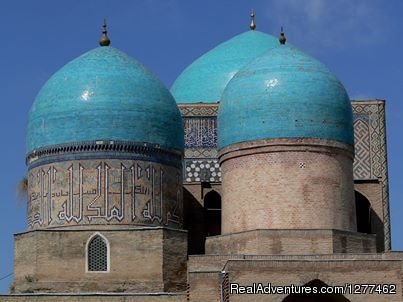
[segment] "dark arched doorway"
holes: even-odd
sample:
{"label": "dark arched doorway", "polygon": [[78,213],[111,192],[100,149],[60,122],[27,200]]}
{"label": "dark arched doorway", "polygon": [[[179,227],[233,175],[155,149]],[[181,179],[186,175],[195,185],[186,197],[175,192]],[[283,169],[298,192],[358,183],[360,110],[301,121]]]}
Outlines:
{"label": "dark arched doorway", "polygon": [[316,289],[318,293],[314,294],[291,294],[285,298],[282,302],[351,302],[341,294],[323,294],[319,293],[322,287],[328,287],[328,285],[320,280],[316,279],[305,284],[304,287],[310,287],[312,291]]}
{"label": "dark arched doorway", "polygon": [[205,254],[205,241],[204,212],[204,208],[199,200],[197,200],[193,194],[185,187],[183,188],[184,210],[184,227],[188,232],[188,255],[201,254]]}
{"label": "dark arched doorway", "polygon": [[369,200],[363,195],[357,191],[355,191],[355,198],[356,212],[357,230],[358,232],[363,233],[371,234],[372,230],[371,225],[371,206]]}
{"label": "dark arched doorway", "polygon": [[206,236],[213,236],[221,234],[221,196],[215,191],[211,191],[205,195],[204,200],[205,218]]}

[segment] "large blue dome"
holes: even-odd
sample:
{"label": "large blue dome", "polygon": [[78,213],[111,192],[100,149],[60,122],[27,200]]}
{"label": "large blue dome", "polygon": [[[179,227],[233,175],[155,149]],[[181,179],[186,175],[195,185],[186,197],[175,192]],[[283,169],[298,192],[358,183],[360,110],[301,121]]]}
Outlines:
{"label": "large blue dome", "polygon": [[278,40],[274,37],[264,33],[256,31],[249,31],[238,35],[222,43],[199,58],[186,68],[176,80],[172,86],[171,91],[177,103],[199,103],[197,102],[211,103],[220,101],[223,92],[227,84],[238,71],[253,59],[262,54],[270,48],[278,45]]}
{"label": "large blue dome", "polygon": [[98,47],[69,62],[51,77],[39,92],[30,111],[29,116],[27,139],[27,149],[28,153],[41,148],[62,144],[106,140],[152,144],[162,148],[182,151],[183,147],[183,132],[181,116],[173,97],[163,84],[138,62],[124,53],[112,47]]}
{"label": "large blue dome", "polygon": [[220,105],[218,120],[218,138],[219,148],[223,148],[232,144],[262,139],[283,138],[314,138],[338,141],[350,145],[354,144],[352,112],[350,100],[343,86],[339,81],[322,63],[293,47],[277,44],[279,45],[251,62],[234,76],[225,89]]}

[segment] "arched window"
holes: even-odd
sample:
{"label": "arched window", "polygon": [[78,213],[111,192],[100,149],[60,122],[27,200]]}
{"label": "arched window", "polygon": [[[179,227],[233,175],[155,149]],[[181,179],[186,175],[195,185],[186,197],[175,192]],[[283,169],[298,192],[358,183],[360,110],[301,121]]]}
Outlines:
{"label": "arched window", "polygon": [[98,233],[94,233],[89,239],[87,243],[86,249],[87,263],[87,272],[109,272],[109,244],[106,238],[102,235]]}
{"label": "arched window", "polygon": [[355,191],[355,196],[356,214],[357,228],[357,232],[371,234],[371,208],[370,203],[366,197],[357,191]]}
{"label": "arched window", "polygon": [[204,199],[205,218],[206,234],[208,236],[213,236],[221,234],[221,196],[215,191],[211,191],[207,193]]}

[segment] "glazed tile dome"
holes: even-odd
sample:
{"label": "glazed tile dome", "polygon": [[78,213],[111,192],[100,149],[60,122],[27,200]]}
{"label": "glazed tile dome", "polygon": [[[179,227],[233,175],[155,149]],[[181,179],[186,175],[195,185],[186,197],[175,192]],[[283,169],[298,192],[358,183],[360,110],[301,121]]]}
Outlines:
{"label": "glazed tile dome", "polygon": [[278,45],[278,40],[274,37],[258,31],[249,31],[238,35],[220,44],[216,47],[199,58],[186,68],[176,80],[172,86],[171,91],[177,103],[196,103],[200,102],[209,103],[218,102],[227,84],[236,73],[249,62],[253,59],[262,54],[270,48]]}
{"label": "glazed tile dome", "polygon": [[30,111],[27,134],[27,153],[43,148],[61,144],[99,141],[108,140],[135,143],[145,143],[155,145],[161,148],[173,150],[183,150],[183,131],[180,113],[172,96],[159,80],[154,77],[144,66],[124,53],[112,47],[98,47],[71,61],[54,74],[40,90]]}
{"label": "glazed tile dome", "polygon": [[218,120],[218,139],[219,149],[233,144],[263,139],[282,138],[314,138],[338,141],[352,146],[354,142],[352,112],[351,104],[345,89],[338,79],[322,63],[293,47],[277,44],[279,45],[251,62],[234,76],[225,89],[220,105]]}

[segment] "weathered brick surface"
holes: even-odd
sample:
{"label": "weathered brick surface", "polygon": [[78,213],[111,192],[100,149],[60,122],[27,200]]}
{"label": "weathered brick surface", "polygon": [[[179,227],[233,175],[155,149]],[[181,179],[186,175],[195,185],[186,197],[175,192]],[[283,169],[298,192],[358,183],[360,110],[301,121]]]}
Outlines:
{"label": "weathered brick surface", "polygon": [[182,302],[186,301],[186,294],[162,294],[158,295],[152,294],[134,295],[126,294],[118,294],[110,295],[106,294],[82,295],[78,294],[66,295],[43,295],[25,294],[27,295],[22,295],[0,296],[0,302],[51,302],[55,301],[66,302],[64,301],[73,302],[118,302],[161,302],[165,301],[170,302]]}
{"label": "weathered brick surface", "polygon": [[376,246],[375,235],[356,233],[344,231],[332,230],[255,230],[218,236],[208,237],[206,241],[206,254],[246,254],[253,255],[284,254],[297,255],[320,254],[345,253],[372,253],[376,252]]}
{"label": "weathered brick surface", "polygon": [[197,255],[189,256],[188,267],[188,272],[218,271],[222,271],[224,268],[228,260],[253,260],[282,261],[286,260],[293,261],[297,260],[300,261],[306,260],[304,261],[326,260],[331,261],[346,260],[369,260],[367,261],[394,260],[400,261],[403,266],[403,252],[390,252],[386,253],[374,253],[362,254],[348,253],[344,254],[302,255],[227,255],[223,254],[219,255]]}
{"label": "weathered brick surface", "polygon": [[189,297],[190,301],[199,301],[220,302],[220,275],[218,271],[209,271],[207,272],[189,272],[188,276],[189,288]]}
{"label": "weathered brick surface", "polygon": [[182,232],[180,233],[173,231],[163,232],[163,240],[162,244],[163,252],[163,266],[162,268],[163,272],[164,288],[164,292],[176,292],[185,290],[186,286],[187,270],[187,240],[186,233]]}
{"label": "weathered brick surface", "polygon": [[[317,260],[313,262],[309,261],[282,261],[250,260],[229,260],[225,268],[231,282],[247,285],[261,282],[266,284],[270,282],[275,285],[303,285],[313,280],[318,279],[329,285],[343,285],[347,283],[355,284],[359,283],[364,284],[396,284],[397,295],[380,295],[376,294],[356,295],[344,295],[351,301],[363,302],[366,301],[374,302],[391,301],[402,301],[401,280],[401,262],[390,260],[377,261],[355,260],[344,261],[340,260],[335,261]],[[282,301],[286,295],[230,295],[230,301]]]}
{"label": "weathered brick surface", "polygon": [[[284,256],[254,255],[221,255],[191,256],[189,262],[189,277],[191,301],[213,301],[207,293],[216,291],[220,284],[220,272],[225,271],[229,277],[229,282],[238,283],[242,285],[250,285],[254,283],[271,283],[275,285],[303,285],[313,280],[317,279],[328,285],[342,285],[346,283],[359,284],[396,284],[397,295],[345,295],[349,300],[362,302],[367,301],[402,301],[402,265],[403,253],[393,253],[377,254],[344,254],[322,255],[290,255]],[[230,301],[274,301],[279,302],[284,299],[286,295],[230,295]],[[223,259],[227,257],[227,262]]]}
{"label": "weathered brick surface", "polygon": [[86,272],[86,260],[85,247],[88,240],[95,230],[49,230],[33,231],[15,236],[15,257],[14,282],[15,292],[93,292],[97,291],[108,292],[149,292],[182,291],[186,289],[186,260],[187,256],[186,232],[163,228],[145,228],[141,229],[103,230],[99,232],[110,242],[110,272]]}
{"label": "weathered brick surface", "polygon": [[315,140],[272,140],[268,141],[241,144],[231,150],[222,150],[220,157],[223,172],[222,201],[222,230],[223,234],[256,229],[334,229],[356,231],[356,225],[352,165],[352,155],[345,145],[336,145],[332,142],[327,142]]}

